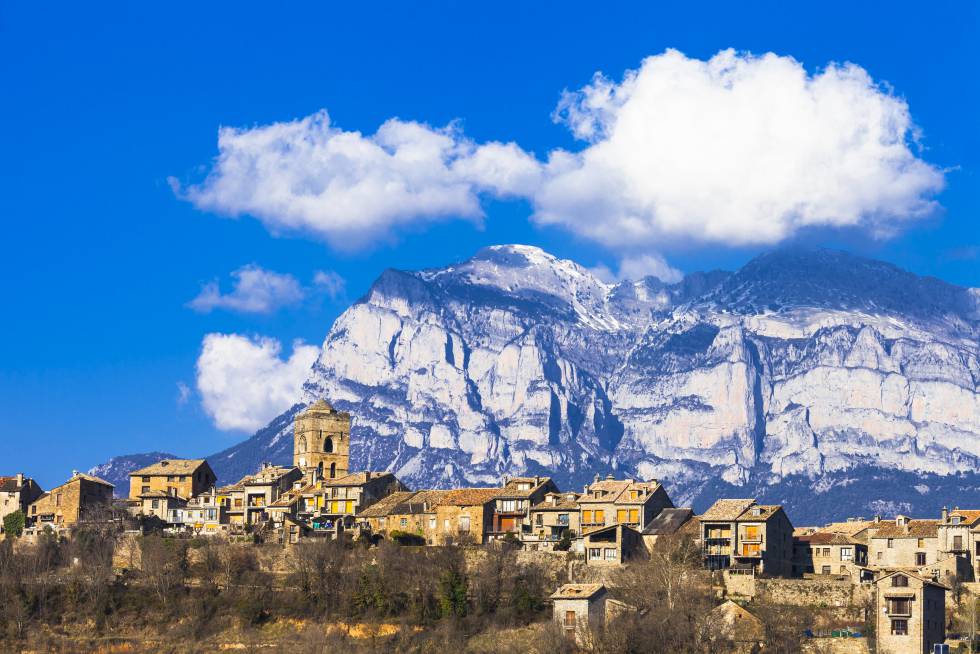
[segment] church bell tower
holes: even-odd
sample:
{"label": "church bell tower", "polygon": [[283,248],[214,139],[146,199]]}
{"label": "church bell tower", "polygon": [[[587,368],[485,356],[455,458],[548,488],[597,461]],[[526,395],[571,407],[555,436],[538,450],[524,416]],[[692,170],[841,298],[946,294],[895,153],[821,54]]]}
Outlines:
{"label": "church bell tower", "polygon": [[338,478],[347,474],[349,470],[349,446],[351,418],[349,413],[336,411],[329,403],[323,400],[319,400],[296,416],[295,424],[293,464],[315,479],[327,479]]}

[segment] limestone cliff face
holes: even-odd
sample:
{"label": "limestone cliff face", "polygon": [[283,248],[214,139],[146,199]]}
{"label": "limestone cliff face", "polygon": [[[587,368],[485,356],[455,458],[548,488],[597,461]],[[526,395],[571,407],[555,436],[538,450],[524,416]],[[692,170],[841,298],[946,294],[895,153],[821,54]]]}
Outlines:
{"label": "limestone cliff face", "polygon": [[258,436],[215,457],[215,469],[279,457],[290,449],[292,412],[322,396],[354,415],[352,466],[391,470],[413,487],[495,483],[502,474],[545,471],[565,487],[577,487],[596,472],[665,479],[677,502],[704,500],[705,483],[776,484],[795,475],[813,479],[871,469],[950,474],[976,471],[980,462],[980,414],[977,292],[904,272],[892,266],[832,251],[780,251],[758,257],[736,273],[697,273],[669,286],[652,277],[608,286],[578,265],[528,246],[497,246],[481,251],[469,261],[445,269],[383,273],[369,292],[335,321],[296,407]]}

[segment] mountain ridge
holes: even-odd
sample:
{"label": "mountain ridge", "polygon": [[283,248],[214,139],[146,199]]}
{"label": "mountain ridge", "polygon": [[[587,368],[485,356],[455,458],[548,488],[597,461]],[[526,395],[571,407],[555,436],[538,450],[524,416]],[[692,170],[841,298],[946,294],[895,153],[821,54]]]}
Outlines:
{"label": "mountain ridge", "polygon": [[[777,496],[785,488],[862,469],[882,474],[954,473],[976,469],[980,459],[980,420],[977,291],[909,273],[895,266],[835,250],[785,249],[764,253],[735,272],[692,273],[669,285],[654,277],[606,284],[586,268],[530,246],[486,247],[469,260],[444,268],[409,271],[388,270],[335,322],[296,404],[249,440],[215,455],[211,467],[235,474],[263,460],[286,461],[292,414],[313,400],[324,396],[356,417],[351,441],[355,467],[391,470],[413,486],[494,485],[502,474],[540,473],[553,475],[563,487],[576,488],[597,473],[660,478],[671,488],[675,502],[701,504],[720,486],[768,488]],[[828,493],[814,493],[830,506],[836,486]]]}

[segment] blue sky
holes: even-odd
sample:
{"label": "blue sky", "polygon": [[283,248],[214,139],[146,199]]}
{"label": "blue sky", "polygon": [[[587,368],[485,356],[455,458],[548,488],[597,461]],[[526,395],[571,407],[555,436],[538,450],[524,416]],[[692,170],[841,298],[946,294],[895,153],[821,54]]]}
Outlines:
{"label": "blue sky", "polygon": [[[600,70],[615,84],[647,58],[674,47],[689,61],[707,61],[723,49],[792,57],[816,76],[831,62],[853,62],[903,104],[920,137],[908,150],[943,181],[918,178],[933,206],[884,235],[864,222],[852,227],[791,228],[772,240],[844,247],[963,285],[980,286],[978,77],[980,12],[973,3],[816,4],[790,10],[785,3],[755,2],[686,8],[619,3],[602,12],[574,3],[495,3],[492,10],[458,4],[296,5],[272,14],[268,5],[245,3],[51,5],[6,2],[0,9],[0,113],[5,129],[0,173],[5,237],[0,244],[4,316],[0,346],[0,475],[24,470],[48,487],[115,454],[154,450],[205,456],[248,435],[245,429],[218,429],[221,420],[203,408],[195,370],[207,333],[277,340],[287,358],[296,339],[318,346],[335,317],[385,269],[438,266],[466,258],[483,245],[511,242],[531,243],[589,266],[608,265],[648,249],[680,271],[738,266],[773,243],[753,242],[714,218],[705,229],[722,229],[710,243],[693,234],[670,239],[659,232],[633,250],[576,222],[529,220],[547,202],[525,191],[480,193],[484,218],[457,219],[452,205],[434,222],[420,208],[394,227],[382,226],[351,248],[349,231],[316,231],[318,213],[304,229],[287,229],[272,209],[256,220],[245,203],[208,196],[207,175],[215,174],[219,126],[252,130],[328,111],[332,128],[371,136],[391,117],[439,128],[456,121],[455,137],[475,147],[491,142],[513,143],[538,168],[558,149],[579,153],[591,144],[573,136],[574,118],[551,120],[564,91],[586,88]],[[234,299],[188,306],[208,283],[218,282],[220,299],[232,289],[232,272],[250,264],[296,280],[285,306],[245,310]],[[314,284],[316,272],[328,273],[334,284]]]}

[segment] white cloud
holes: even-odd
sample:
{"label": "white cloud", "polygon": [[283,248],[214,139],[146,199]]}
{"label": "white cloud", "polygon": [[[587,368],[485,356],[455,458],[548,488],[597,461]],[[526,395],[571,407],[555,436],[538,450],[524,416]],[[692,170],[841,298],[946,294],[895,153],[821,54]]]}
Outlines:
{"label": "white cloud", "polygon": [[879,235],[888,235],[906,221],[927,215],[936,207],[931,197],[945,185],[942,172],[918,158],[909,147],[917,135],[906,102],[874,82],[865,70],[853,64],[832,65],[811,76],[795,59],[769,54],[757,57],[723,50],[708,61],[693,60],[674,50],[648,58],[618,84],[597,74],[592,83],[576,93],[565,93],[555,116],[589,144],[580,153],[552,152],[544,181],[533,196],[537,223],[558,225],[624,252],[671,238],[731,244],[775,243],[808,226],[862,226]]}
{"label": "white cloud", "polygon": [[296,231],[312,233],[339,248],[356,249],[390,236],[396,226],[452,218],[481,219],[480,194],[486,193],[501,197],[530,194],[538,186],[541,166],[534,158],[515,145],[492,142],[480,146],[467,139],[453,126],[438,128],[394,118],[384,123],[373,136],[334,128],[325,110],[301,119],[246,129],[220,128],[218,138],[218,156],[205,182],[180,192],[199,208],[232,215],[249,214],[258,218],[273,232]]}
{"label": "white cloud", "polygon": [[683,277],[683,273],[669,264],[661,255],[654,253],[649,253],[641,255],[623,258],[619,263],[618,272],[614,273],[606,264],[600,263],[591,270],[598,278],[608,283],[626,280],[639,280],[648,276],[656,277],[665,283],[674,283],[680,281]]}
{"label": "white cloud", "polygon": [[253,431],[263,426],[299,399],[302,387],[319,352],[318,348],[299,341],[294,342],[292,355],[285,359],[281,357],[281,345],[277,339],[262,337],[248,337],[237,334],[210,333],[205,336],[197,363],[197,389],[201,396],[203,407],[218,429]]}
{"label": "white cloud", "polygon": [[218,308],[247,313],[270,313],[283,306],[297,303],[304,298],[305,292],[301,285],[292,275],[266,270],[254,264],[250,264],[232,272],[231,276],[235,279],[233,291],[223,295],[217,281],[210,282],[204,285],[199,295],[187,304],[195,310],[206,313]]}
{"label": "white cloud", "polygon": [[187,384],[183,381],[179,381],[175,384],[177,385],[178,393],[176,401],[178,406],[182,406],[186,405],[190,398],[191,390]]}
{"label": "white cloud", "polygon": [[344,278],[334,271],[321,271],[319,270],[314,273],[313,283],[315,287],[320,289],[333,301],[344,294],[346,287],[346,282]]}

